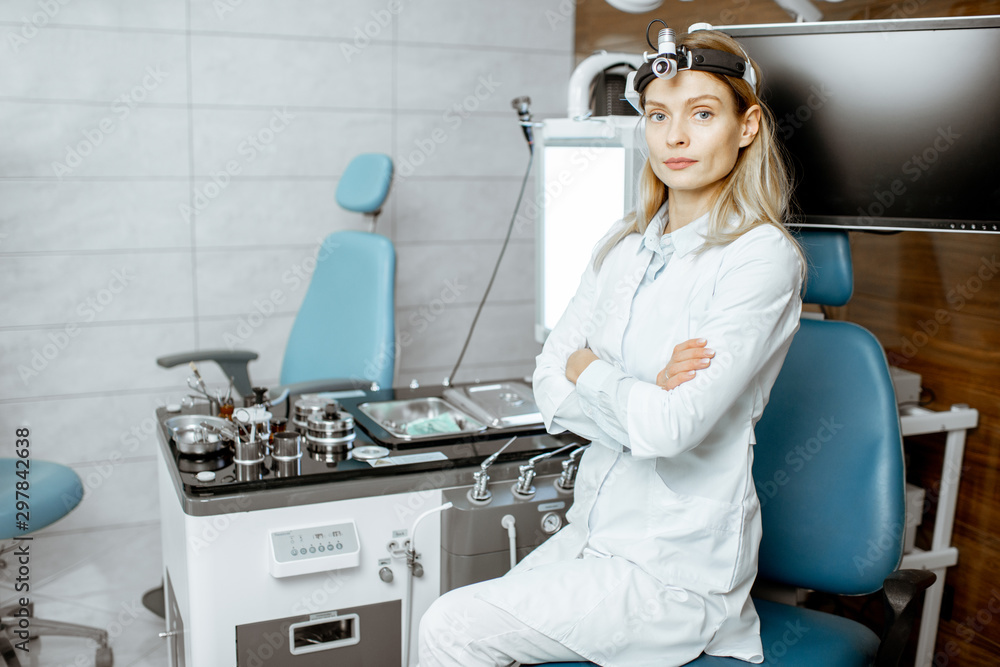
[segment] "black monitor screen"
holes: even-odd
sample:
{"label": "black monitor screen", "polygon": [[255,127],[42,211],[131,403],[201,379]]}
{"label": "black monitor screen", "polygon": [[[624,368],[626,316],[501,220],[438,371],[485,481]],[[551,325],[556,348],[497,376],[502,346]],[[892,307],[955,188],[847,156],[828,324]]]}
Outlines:
{"label": "black monitor screen", "polygon": [[797,185],[795,196],[804,226],[992,232],[1000,230],[1000,16],[978,18],[800,24],[722,28],[738,39],[763,70],[762,94],[776,117],[778,134],[791,154]]}

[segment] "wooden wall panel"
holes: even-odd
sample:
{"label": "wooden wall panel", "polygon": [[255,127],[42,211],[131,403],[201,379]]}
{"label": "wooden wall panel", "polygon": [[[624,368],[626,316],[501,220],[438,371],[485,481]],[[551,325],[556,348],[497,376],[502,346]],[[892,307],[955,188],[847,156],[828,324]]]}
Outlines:
{"label": "wooden wall panel", "polygon": [[[894,365],[921,373],[924,385],[935,393],[934,409],[946,409],[952,404],[965,403],[980,411],[980,424],[967,438],[953,538],[960,554],[958,566],[950,569],[946,579],[952,598],[951,609],[945,609],[939,629],[935,665],[1000,665],[1000,615],[989,610],[1000,610],[1000,567],[1000,431],[1000,270],[991,277],[982,260],[1000,259],[1000,236],[988,235],[907,232],[892,236],[852,233],[852,249],[855,261],[855,294],[848,306],[837,310],[836,317],[865,325],[880,339]],[[909,480],[931,491],[925,517],[932,517],[936,507],[936,490],[940,474],[943,437],[930,435],[907,440]],[[928,545],[933,525],[930,521],[921,528],[920,542]],[[970,622],[978,617],[990,622]]]}
{"label": "wooden wall panel", "polygon": [[[851,233],[855,268],[855,295],[847,307],[827,310],[831,317],[857,322],[875,333],[896,365],[922,374],[924,386],[936,394],[932,409],[947,409],[951,404],[966,403],[980,411],[980,425],[968,437],[960,487],[953,541],[960,551],[959,564],[948,571],[946,604],[939,629],[934,665],[957,667],[1000,664],[1000,575],[1000,267],[992,271],[993,263],[1000,260],[1000,235],[903,232],[890,235]],[[598,49],[640,52],[647,49],[642,32],[652,18],[662,18],[679,30],[698,20],[719,24],[783,22],[788,18],[775,3],[758,0],[666,0],[661,8],[645,15],[628,15],[599,0],[580,0],[576,16],[576,49],[578,61]],[[1000,1],[946,0],[865,1],[849,0],[836,4],[815,0],[827,20],[841,20],[1000,14]],[[929,545],[944,442],[943,436],[928,435],[907,440],[909,480],[928,489],[929,500],[918,540]],[[863,600],[852,605],[858,614],[880,620]],[[852,608],[841,601],[837,608]]]}

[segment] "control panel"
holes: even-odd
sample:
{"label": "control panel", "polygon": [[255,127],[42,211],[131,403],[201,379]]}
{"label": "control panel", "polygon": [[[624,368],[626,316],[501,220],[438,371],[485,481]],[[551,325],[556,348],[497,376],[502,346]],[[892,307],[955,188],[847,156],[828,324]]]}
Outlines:
{"label": "control panel", "polygon": [[269,532],[269,570],[271,575],[277,578],[355,567],[360,563],[360,546],[355,520],[346,520],[339,523],[288,530]]}

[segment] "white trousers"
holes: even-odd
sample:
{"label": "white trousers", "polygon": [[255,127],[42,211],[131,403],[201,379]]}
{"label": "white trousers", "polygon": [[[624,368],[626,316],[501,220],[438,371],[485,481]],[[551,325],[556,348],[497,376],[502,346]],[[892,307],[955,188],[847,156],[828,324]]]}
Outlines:
{"label": "white trousers", "polygon": [[473,584],[447,593],[432,604],[421,620],[419,634],[419,667],[506,667],[520,663],[529,664],[552,662],[586,661],[587,660],[556,641],[520,622],[517,618],[493,605],[473,597],[479,584]]}

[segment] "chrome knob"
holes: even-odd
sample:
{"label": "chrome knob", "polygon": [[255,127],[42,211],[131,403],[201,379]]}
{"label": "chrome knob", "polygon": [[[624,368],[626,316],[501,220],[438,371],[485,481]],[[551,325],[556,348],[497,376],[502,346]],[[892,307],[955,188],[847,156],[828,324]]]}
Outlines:
{"label": "chrome knob", "polygon": [[532,484],[534,478],[536,474],[534,468],[533,460],[519,467],[519,476],[513,490],[516,495],[530,497],[535,493],[535,489]]}
{"label": "chrome knob", "polygon": [[490,501],[492,494],[488,488],[489,476],[485,469],[474,472],[474,482],[473,487],[469,492],[469,496],[471,500],[482,503]]}
{"label": "chrome knob", "polygon": [[523,497],[531,497],[535,492],[532,482],[535,475],[535,464],[538,462],[560,453],[571,447],[577,446],[577,443],[572,443],[553,451],[544,453],[531,458],[527,463],[519,467],[519,477],[513,489],[514,494]]}
{"label": "chrome knob", "polygon": [[489,476],[487,472],[488,468],[505,449],[517,439],[517,436],[511,438],[497,451],[482,462],[480,470],[474,473],[474,484],[467,494],[471,502],[478,504],[484,504],[490,500],[492,495],[488,488]]}
{"label": "chrome knob", "polygon": [[387,566],[383,566],[379,571],[379,576],[382,581],[386,583],[390,583],[393,581],[394,577],[393,571]]}
{"label": "chrome knob", "polygon": [[567,459],[562,462],[562,473],[556,483],[558,489],[569,492],[573,490],[575,485],[575,480],[578,469],[577,457],[590,445],[586,445],[571,452]]}

